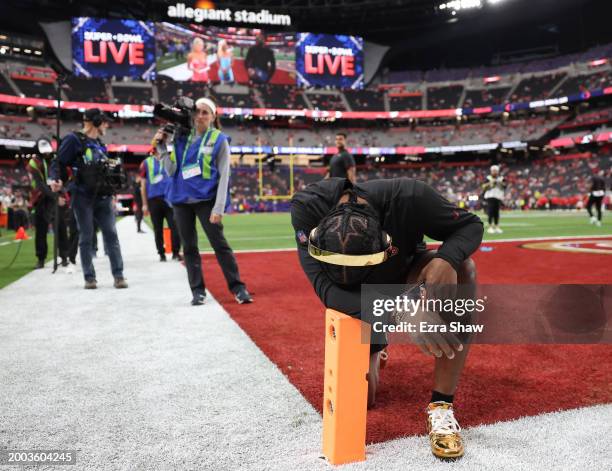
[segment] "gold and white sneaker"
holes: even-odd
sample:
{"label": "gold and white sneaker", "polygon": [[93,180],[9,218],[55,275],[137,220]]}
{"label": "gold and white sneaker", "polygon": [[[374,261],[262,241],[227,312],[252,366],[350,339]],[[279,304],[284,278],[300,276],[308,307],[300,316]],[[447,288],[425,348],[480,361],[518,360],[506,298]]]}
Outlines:
{"label": "gold and white sneaker", "polygon": [[457,458],[463,456],[464,452],[464,448],[462,439],[459,433],[461,429],[453,414],[453,404],[440,401],[430,403],[427,409],[428,419],[428,429],[431,448],[434,455],[440,458]]}

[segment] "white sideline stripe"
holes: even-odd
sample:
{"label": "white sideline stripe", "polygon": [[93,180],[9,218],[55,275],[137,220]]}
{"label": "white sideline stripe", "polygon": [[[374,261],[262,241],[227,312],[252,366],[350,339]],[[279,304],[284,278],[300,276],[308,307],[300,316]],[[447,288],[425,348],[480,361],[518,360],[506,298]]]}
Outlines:
{"label": "white sideline stripe", "polygon": [[0,329],[0,443],[11,449],[77,449],[78,469],[96,470],[139,469],[290,469],[302,461],[301,469],[312,469],[312,464],[318,465],[321,419],[315,410],[209,294],[206,305],[193,308],[185,268],[177,262],[159,263],[152,233],[137,234],[132,216],[117,223],[129,289],[114,290],[107,257],[100,255],[94,259],[99,289],[83,290],[83,273],[68,274],[61,269],[53,276],[49,267],[31,272],[0,291]]}
{"label": "white sideline stripe", "polygon": [[[100,289],[88,292],[82,288],[82,274],[51,273],[48,269],[34,271],[0,291],[0,305],[11,307],[0,311],[0,442],[10,449],[77,449],[78,469],[94,470],[129,469],[214,469],[318,471],[331,469],[320,457],[321,417],[210,295],[205,306],[193,307],[188,304],[190,296],[184,267],[176,262],[158,263],[152,234],[136,234],[131,216],[117,223],[130,289],[114,290],[106,256],[95,259]],[[467,471],[484,469],[525,470],[546,468],[583,471],[606,469],[610,454],[606,446],[593,446],[593,432],[603,437],[612,435],[612,405],[602,405],[465,429],[467,455],[456,463],[440,463],[431,454],[426,436],[413,436],[368,446],[368,461],[337,468],[343,470],[440,470]]]}
{"label": "white sideline stripe", "polygon": [[[572,236],[555,236],[541,237],[519,238],[496,239],[492,240],[483,240],[481,246],[487,244],[509,242],[525,242],[536,241],[557,240],[590,239],[604,239],[612,237],[612,233],[608,235],[594,235],[588,236],[584,235]],[[234,250],[234,253],[250,253],[273,252],[296,251],[296,248],[292,247],[293,248],[256,249],[252,249]],[[437,246],[443,243],[435,240],[434,242],[427,242],[427,245]],[[202,254],[211,254],[215,252],[212,250],[205,250],[199,252]],[[229,239],[231,241],[236,239]]]}
{"label": "white sideline stripe", "polygon": [[[539,469],[584,471],[610,469],[610,456],[606,447],[592,447],[594,429],[605,436],[612,432],[612,425],[606,418],[612,417],[612,405],[608,404],[521,418],[516,420],[464,429],[462,433],[466,449],[466,455],[458,461],[445,463],[435,458],[429,450],[427,437],[408,437],[368,446],[367,451],[367,461],[338,468],[344,470],[430,470],[437,471],[510,470],[524,471]],[[461,412],[457,409],[456,413],[460,422]]]}

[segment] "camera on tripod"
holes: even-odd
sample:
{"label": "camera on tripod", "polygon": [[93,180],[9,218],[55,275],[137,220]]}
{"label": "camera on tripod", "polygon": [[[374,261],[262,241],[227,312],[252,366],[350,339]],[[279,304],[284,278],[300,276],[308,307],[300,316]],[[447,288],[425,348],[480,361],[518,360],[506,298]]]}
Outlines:
{"label": "camera on tripod", "polygon": [[180,97],[172,106],[162,103],[155,104],[153,113],[155,117],[169,122],[163,129],[165,133],[171,134],[178,128],[183,131],[189,131],[191,128],[191,114],[195,109],[195,101],[188,97]]}

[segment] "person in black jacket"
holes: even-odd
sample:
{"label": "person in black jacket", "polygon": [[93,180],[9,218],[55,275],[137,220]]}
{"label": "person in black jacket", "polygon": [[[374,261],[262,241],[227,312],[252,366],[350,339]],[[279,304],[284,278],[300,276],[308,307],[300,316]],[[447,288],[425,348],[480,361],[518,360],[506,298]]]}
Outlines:
{"label": "person in black jacket", "polygon": [[255,83],[268,83],[274,75],[276,68],[276,64],[273,50],[269,47],[265,45],[265,39],[262,34],[258,34],[256,38],[256,44],[248,49],[244,64],[250,80]]}
{"label": "person in black jacket", "polygon": [[141,183],[142,179],[140,175],[136,174],[132,183],[132,191],[134,212],[137,229],[137,233],[144,233],[141,227],[144,215],[143,205],[143,201],[141,189]]}
{"label": "person in black jacket", "polygon": [[31,203],[34,214],[35,238],[35,249],[37,260],[35,269],[43,269],[48,252],[47,236],[49,231],[49,226],[54,220],[56,214],[55,205],[59,206],[57,213],[58,219],[58,233],[53,235],[58,237],[59,254],[62,260],[62,266],[68,266],[67,230],[65,220],[66,199],[64,194],[56,195],[48,185],[48,164],[52,154],[35,155],[29,160],[27,169],[31,176]]}
{"label": "person in black jacket", "polygon": [[[605,195],[606,185],[604,175],[604,171],[600,170],[597,174],[593,175],[591,189],[586,207],[590,218],[590,223],[601,227],[602,215],[602,203]],[[597,213],[597,217],[594,216],[592,210],[593,206],[595,206]]]}
{"label": "person in black jacket", "polygon": [[[458,284],[476,286],[476,266],[469,257],[478,247],[482,239],[483,225],[478,217],[454,206],[427,184],[413,179],[403,178],[370,181],[354,185],[345,178],[330,178],[310,185],[293,197],[291,210],[292,224],[295,231],[300,263],[320,299],[325,306],[355,317],[361,317],[361,284],[422,284],[426,287]],[[421,349],[435,357],[434,388],[427,411],[432,451],[437,457],[450,458],[462,456],[464,449],[452,408],[453,397],[467,355],[468,345],[455,340],[447,342],[439,337],[427,338]],[[368,404],[373,407],[378,381],[379,353],[385,346],[384,341],[373,332],[368,380]],[[443,242],[437,251],[427,251],[424,241],[424,235]],[[358,267],[355,260],[367,260]]]}

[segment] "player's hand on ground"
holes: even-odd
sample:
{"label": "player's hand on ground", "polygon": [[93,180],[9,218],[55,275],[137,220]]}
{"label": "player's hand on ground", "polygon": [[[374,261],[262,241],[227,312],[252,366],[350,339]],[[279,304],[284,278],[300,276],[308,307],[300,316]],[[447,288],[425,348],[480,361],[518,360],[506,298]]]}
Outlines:
{"label": "player's hand on ground", "polygon": [[211,213],[209,220],[211,224],[221,224],[222,219],[222,215],[213,213]]}

